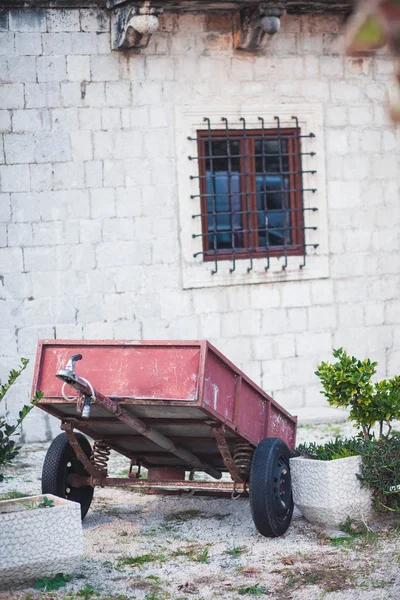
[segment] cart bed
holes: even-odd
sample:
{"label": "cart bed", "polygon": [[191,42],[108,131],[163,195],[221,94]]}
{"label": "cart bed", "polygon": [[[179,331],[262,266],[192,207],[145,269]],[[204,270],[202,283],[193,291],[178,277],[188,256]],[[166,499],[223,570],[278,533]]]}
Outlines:
{"label": "cart bed", "polygon": [[[227,471],[212,430],[213,425],[224,424],[226,440],[231,451],[238,442],[246,442],[254,446],[266,437],[279,437],[292,449],[295,444],[297,418],[290,415],[207,341],[79,341],[49,340],[39,342],[32,393],[39,389],[45,394],[37,406],[63,421],[71,420],[74,428],[94,438],[107,442],[109,446],[133,460],[138,460],[147,467],[185,467],[177,456],[164,451],[152,441],[140,435],[96,404],[92,405],[90,419],[83,419],[76,411],[76,402],[66,402],[62,395],[62,382],[54,376],[58,370],[64,367],[71,355],[80,353],[83,358],[76,366],[76,373],[89,380],[98,391],[118,402],[125,410],[221,471]],[[67,386],[66,393],[76,398],[77,392]]]}

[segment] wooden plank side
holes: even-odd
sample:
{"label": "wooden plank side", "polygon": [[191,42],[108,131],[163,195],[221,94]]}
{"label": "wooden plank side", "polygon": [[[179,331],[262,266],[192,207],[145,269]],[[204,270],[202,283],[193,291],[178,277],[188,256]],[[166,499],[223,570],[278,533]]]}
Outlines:
{"label": "wooden plank side", "polygon": [[56,372],[65,366],[70,356],[79,353],[83,355],[83,360],[76,363],[76,373],[89,380],[95,388],[105,395],[154,400],[196,401],[198,397],[198,381],[200,353],[200,346],[192,343],[172,345],[159,343],[133,344],[122,343],[116,344],[92,342],[58,342],[44,342],[37,358],[36,389],[42,390],[47,398],[61,398],[62,383],[55,377]]}

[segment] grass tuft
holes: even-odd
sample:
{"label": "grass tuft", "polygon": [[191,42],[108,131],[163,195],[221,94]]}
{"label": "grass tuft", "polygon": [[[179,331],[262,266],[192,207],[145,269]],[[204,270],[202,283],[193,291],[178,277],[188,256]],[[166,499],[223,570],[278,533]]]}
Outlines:
{"label": "grass tuft", "polygon": [[340,537],[332,539],[329,539],[329,544],[335,547],[340,547],[342,546],[350,548],[357,548],[359,547],[368,548],[378,543],[379,537],[378,533],[371,531],[365,523],[357,521],[348,517],[345,522],[339,525],[339,529],[346,533],[349,537]]}
{"label": "grass tuft", "polygon": [[148,554],[140,555],[135,557],[129,556],[121,557],[117,562],[117,567],[121,568],[122,567],[129,566],[134,567],[138,566],[142,566],[148,563],[157,561],[162,562],[167,558],[162,554],[158,555],[150,553]]}
{"label": "grass tuft", "polygon": [[246,595],[259,596],[267,594],[268,590],[268,589],[263,586],[260,586],[258,583],[251,586],[244,587],[242,588],[238,588],[238,591],[239,595]]}
{"label": "grass tuft", "polygon": [[193,561],[203,563],[209,563],[209,549],[212,544],[210,543],[202,547],[200,544],[192,544],[183,548],[178,549],[172,553],[172,557],[177,557],[181,556]]}
{"label": "grass tuft", "polygon": [[83,598],[83,600],[89,600],[95,597],[99,597],[100,595],[98,591],[91,585],[90,584],[86,584],[77,594],[79,598]]}
{"label": "grass tuft", "polygon": [[226,550],[226,554],[234,558],[237,558],[243,554],[247,551],[246,547],[241,546],[239,547],[234,547]]}

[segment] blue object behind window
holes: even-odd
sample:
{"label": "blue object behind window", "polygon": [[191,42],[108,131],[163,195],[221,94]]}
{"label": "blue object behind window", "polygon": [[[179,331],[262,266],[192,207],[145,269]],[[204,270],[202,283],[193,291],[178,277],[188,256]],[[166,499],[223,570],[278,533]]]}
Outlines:
{"label": "blue object behind window", "polygon": [[[216,243],[216,249],[230,249],[233,247],[239,249],[243,248],[243,215],[240,214],[241,208],[240,183],[240,172],[216,171],[212,177],[210,171],[207,171],[207,194],[209,194],[207,202],[209,216],[208,219],[208,232],[211,234],[216,233],[216,235],[209,235],[209,245],[210,249],[214,249]],[[217,214],[219,213],[231,213],[229,214]]]}
{"label": "blue object behind window", "polygon": [[277,175],[256,175],[257,197],[257,217],[259,233],[259,246],[264,248],[267,244],[270,246],[278,246],[291,243],[290,224],[288,221],[289,214],[285,209],[285,197],[287,196],[288,186],[287,178]]}

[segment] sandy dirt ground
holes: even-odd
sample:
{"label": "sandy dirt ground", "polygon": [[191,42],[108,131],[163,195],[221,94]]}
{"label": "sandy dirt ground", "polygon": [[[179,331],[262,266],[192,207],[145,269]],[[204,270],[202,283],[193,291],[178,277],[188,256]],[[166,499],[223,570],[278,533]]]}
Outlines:
{"label": "sandy dirt ground", "polygon": [[[393,517],[377,518],[355,530],[347,539],[332,539],[333,533],[308,523],[296,510],[291,526],[284,536],[274,539],[264,538],[257,533],[252,521],[248,499],[207,498],[176,496],[151,496],[120,489],[96,489],[92,507],[84,521],[85,557],[64,588],[57,591],[46,592],[29,588],[0,591],[0,600],[83,600],[168,600],[237,600],[261,597],[285,600],[400,600],[400,547],[399,543],[400,519]],[[7,479],[0,486],[0,495],[15,491],[31,494],[40,493],[41,468],[47,447],[44,443],[24,447],[14,465],[6,471]],[[299,426],[298,441],[325,441],[337,435],[350,435],[354,432],[346,425]],[[125,476],[128,462],[122,457],[113,454],[110,464],[110,475]]]}

